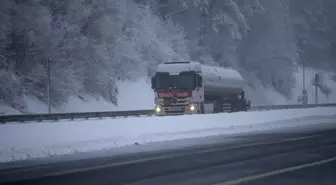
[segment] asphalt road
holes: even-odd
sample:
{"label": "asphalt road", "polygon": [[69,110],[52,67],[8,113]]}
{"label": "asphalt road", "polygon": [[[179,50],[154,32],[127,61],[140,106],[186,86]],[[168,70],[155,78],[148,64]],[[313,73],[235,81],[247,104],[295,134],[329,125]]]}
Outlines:
{"label": "asphalt road", "polygon": [[223,143],[164,151],[118,156],[81,160],[48,165],[44,165],[22,168],[16,168],[9,170],[0,170],[0,183],[9,184],[29,184],[40,185],[44,184],[81,185],[100,185],[117,184],[140,185],[193,184],[191,185],[206,184],[231,185],[237,184],[248,185],[270,184],[274,185],[287,184],[297,185],[302,184],[314,185],[329,184],[336,184],[336,130],[330,129],[321,131],[296,133],[263,134],[240,136],[245,139]]}

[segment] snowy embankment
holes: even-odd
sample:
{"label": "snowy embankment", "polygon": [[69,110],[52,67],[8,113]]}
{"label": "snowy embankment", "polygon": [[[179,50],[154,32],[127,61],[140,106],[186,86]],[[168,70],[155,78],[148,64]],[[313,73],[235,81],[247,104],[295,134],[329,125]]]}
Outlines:
{"label": "snowy embankment", "polygon": [[227,135],[257,131],[270,131],[310,125],[323,127],[323,123],[335,121],[336,115],[336,108],[314,108],[310,109],[301,109],[270,111],[214,114],[202,115],[162,117],[150,117],[115,119],[89,120],[52,122],[21,124],[10,124],[0,125],[0,162],[16,160],[27,159],[82,152],[96,151],[130,145],[137,143],[141,145],[146,143],[153,142],[179,139],[221,135]]}
{"label": "snowy embankment", "polygon": [[[312,83],[316,73],[321,73],[324,79],[324,84],[330,88],[331,92],[330,96],[325,95],[319,88],[317,92],[318,94],[318,103],[332,103],[336,102],[336,81],[332,79],[335,74],[334,72],[330,72],[325,70],[321,70],[309,68],[306,68],[305,73],[305,87],[307,91],[308,99],[309,104],[315,104],[315,87]],[[296,80],[296,86],[292,90],[292,99],[287,99],[282,95],[271,88],[262,88],[260,94],[263,94],[265,99],[267,99],[266,103],[277,104],[294,104],[298,103],[297,97],[302,94],[303,84],[303,72],[300,68],[295,74],[294,72],[294,77]]]}
{"label": "snowy embankment", "polygon": [[[119,91],[118,100],[118,106],[115,105],[102,99],[97,99],[90,97],[85,97],[85,101],[76,97],[73,97],[68,100],[68,102],[57,108],[53,107],[51,109],[53,113],[83,112],[108,111],[130,110],[134,110],[151,109],[154,107],[154,93],[150,86],[149,79],[140,78],[136,81],[121,81],[117,82],[118,87]],[[33,96],[25,96],[24,99],[28,113],[48,113],[48,108],[47,104],[39,100]],[[22,113],[6,105],[0,103],[0,115],[9,115],[22,114]],[[135,97],[134,92],[137,92]]]}

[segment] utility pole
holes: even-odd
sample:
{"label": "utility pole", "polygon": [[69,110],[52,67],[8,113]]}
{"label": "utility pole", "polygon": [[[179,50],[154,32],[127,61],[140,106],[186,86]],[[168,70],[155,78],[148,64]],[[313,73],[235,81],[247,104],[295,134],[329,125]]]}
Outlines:
{"label": "utility pole", "polygon": [[315,77],[315,104],[318,104],[318,86],[319,76],[316,72]]}
{"label": "utility pole", "polygon": [[48,57],[47,64],[47,73],[48,79],[47,90],[48,106],[48,112],[50,115],[51,111],[50,98],[50,87],[51,83],[50,70],[50,60]]}
{"label": "utility pole", "polygon": [[302,97],[302,102],[303,104],[307,104],[308,102],[308,96],[305,84],[306,83],[305,80],[306,82],[305,77],[305,64],[303,61],[303,82]]}
{"label": "utility pole", "polygon": [[305,64],[303,62],[303,92],[305,89]]}

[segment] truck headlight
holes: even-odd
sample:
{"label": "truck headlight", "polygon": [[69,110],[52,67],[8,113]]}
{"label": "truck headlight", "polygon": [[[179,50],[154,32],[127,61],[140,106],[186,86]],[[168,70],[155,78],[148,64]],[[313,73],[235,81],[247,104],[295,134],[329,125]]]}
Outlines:
{"label": "truck headlight", "polygon": [[156,106],[155,111],[156,113],[160,113],[162,110],[160,106],[158,106],[160,105]]}
{"label": "truck headlight", "polygon": [[196,106],[194,104],[190,104],[192,105],[189,105],[189,111],[193,112],[194,111],[196,110]]}

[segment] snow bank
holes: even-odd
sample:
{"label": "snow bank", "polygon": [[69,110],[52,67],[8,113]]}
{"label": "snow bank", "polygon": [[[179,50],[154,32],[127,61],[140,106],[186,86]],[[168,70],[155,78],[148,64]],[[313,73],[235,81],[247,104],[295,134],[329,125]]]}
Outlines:
{"label": "snow bank", "polygon": [[[255,112],[245,112],[229,114],[228,113],[203,115],[192,115],[165,117],[149,117],[118,119],[89,120],[75,121],[65,121],[54,123],[9,124],[5,125],[0,125],[0,161],[4,162],[7,161],[49,156],[74,153],[79,152],[96,151],[129,145],[136,143],[142,144],[152,142],[179,139],[200,137],[227,134],[231,134],[244,133],[254,131],[270,131],[276,129],[292,128],[297,126],[311,124],[322,124],[318,117],[336,116],[336,108],[314,108],[312,109],[302,109],[271,111]],[[306,121],[317,119],[311,122],[287,121],[292,119],[304,118],[309,116]],[[287,120],[280,123],[272,123],[273,121]],[[330,121],[334,121],[336,117],[332,117]]]}

